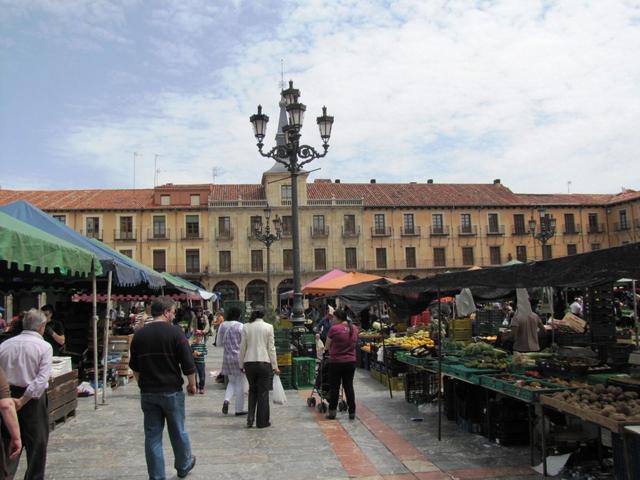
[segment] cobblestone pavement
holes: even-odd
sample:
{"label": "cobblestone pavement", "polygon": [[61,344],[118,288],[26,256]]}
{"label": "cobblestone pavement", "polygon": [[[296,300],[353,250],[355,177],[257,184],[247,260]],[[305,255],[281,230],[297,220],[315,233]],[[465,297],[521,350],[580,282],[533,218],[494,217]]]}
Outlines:
{"label": "cobblestone pavement", "polygon": [[[339,413],[337,421],[328,420],[305,403],[310,392],[287,391],[289,406],[271,406],[272,427],[264,429],[246,429],[246,418],[233,415],[233,401],[228,415],[221,414],[223,387],[209,378],[205,394],[187,398],[187,428],[198,463],[188,479],[270,479],[303,480],[320,478],[324,480],[354,478],[376,480],[422,479],[427,480],[500,478],[506,480],[543,478],[528,467],[529,448],[506,448],[492,443],[482,436],[463,433],[455,424],[444,419],[442,441],[437,440],[437,409],[430,408],[423,412],[405,402],[403,392],[396,392],[391,400],[388,390],[362,370],[356,372],[357,419],[349,422],[346,413]],[[47,479],[147,479],[143,443],[142,413],[140,409],[138,387],[133,383],[116,389],[108,395],[107,404],[95,410],[93,398],[80,398],[76,417],[56,426],[50,437],[47,466]],[[207,372],[220,369],[221,349],[210,346]],[[165,431],[165,456],[168,478],[176,478],[170,445]],[[411,421],[415,417],[424,417],[424,422]],[[16,478],[22,478],[23,464]]]}

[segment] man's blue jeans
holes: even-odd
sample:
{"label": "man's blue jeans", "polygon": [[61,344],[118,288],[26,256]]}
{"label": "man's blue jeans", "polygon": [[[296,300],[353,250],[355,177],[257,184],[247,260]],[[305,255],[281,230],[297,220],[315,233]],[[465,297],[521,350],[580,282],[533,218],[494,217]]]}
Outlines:
{"label": "man's blue jeans", "polygon": [[150,480],[165,480],[165,470],[162,439],[165,419],[167,423],[168,432],[175,458],[174,466],[179,473],[184,472],[191,464],[191,447],[188,435],[184,428],[185,418],[185,396],[183,391],[171,393],[141,393],[141,405],[144,415],[145,449],[146,462]]}

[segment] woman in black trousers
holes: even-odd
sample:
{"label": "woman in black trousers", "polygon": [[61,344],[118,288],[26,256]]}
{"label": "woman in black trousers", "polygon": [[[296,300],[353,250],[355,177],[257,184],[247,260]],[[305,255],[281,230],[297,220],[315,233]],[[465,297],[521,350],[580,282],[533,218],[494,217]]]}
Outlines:
{"label": "woman in black trousers", "polygon": [[353,385],[356,363],[356,347],[358,336],[358,328],[351,323],[343,309],[334,310],[333,319],[333,324],[328,333],[325,348],[329,353],[329,383],[330,387],[329,410],[326,418],[335,420],[340,387],[341,383],[346,397],[350,421],[355,419],[355,395]]}

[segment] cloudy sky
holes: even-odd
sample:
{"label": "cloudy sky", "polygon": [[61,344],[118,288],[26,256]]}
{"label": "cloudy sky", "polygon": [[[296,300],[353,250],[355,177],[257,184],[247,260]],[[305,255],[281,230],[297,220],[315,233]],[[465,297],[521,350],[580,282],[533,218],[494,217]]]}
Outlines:
{"label": "cloudy sky", "polygon": [[616,193],[622,188],[640,188],[640,1],[622,0],[592,1],[322,0],[299,1],[233,0],[0,0],[0,185],[4,188],[132,188],[134,181],[133,157],[137,151],[135,187],[153,187],[156,155],[161,183],[256,183],[272,163],[258,156],[248,118],[260,102],[271,119],[266,145],[272,145],[277,121],[282,58],[286,80],[293,79],[308,110],[303,142],[320,146],[315,119],[324,104],[336,118],[329,156],[311,164],[313,178],[339,178],[344,182],[423,182],[486,183],[498,178],[514,191],[532,193],[561,192]]}

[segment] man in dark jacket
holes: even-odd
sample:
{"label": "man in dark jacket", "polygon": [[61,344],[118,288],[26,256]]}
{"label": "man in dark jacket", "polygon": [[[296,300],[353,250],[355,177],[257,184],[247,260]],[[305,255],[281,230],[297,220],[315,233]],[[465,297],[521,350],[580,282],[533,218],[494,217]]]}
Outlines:
{"label": "man in dark jacket", "polygon": [[131,345],[130,367],[133,371],[141,392],[141,406],[144,415],[145,453],[148,472],[150,480],[165,479],[165,472],[162,439],[165,420],[166,421],[175,459],[174,464],[179,478],[185,478],[195,465],[196,458],[192,455],[190,441],[184,425],[185,417],[185,398],[183,390],[183,373],[188,379],[187,392],[191,395],[196,394],[195,367],[189,344],[182,330],[172,323],[175,316],[175,303],[170,297],[159,297],[152,302],[151,309],[153,320],[135,333]]}

